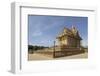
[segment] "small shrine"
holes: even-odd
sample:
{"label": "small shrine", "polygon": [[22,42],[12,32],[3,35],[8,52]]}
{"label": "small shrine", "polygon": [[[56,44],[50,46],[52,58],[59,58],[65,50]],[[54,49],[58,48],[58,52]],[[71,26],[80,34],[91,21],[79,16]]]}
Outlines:
{"label": "small shrine", "polygon": [[84,50],[81,46],[81,42],[82,38],[80,36],[78,31],[76,27],[72,26],[72,28],[71,29],[64,27],[63,31],[59,34],[56,38],[58,42],[58,46],[57,47],[53,47],[55,48],[54,57],[60,57],[64,56],[73,55],[81,53],[84,53]]}

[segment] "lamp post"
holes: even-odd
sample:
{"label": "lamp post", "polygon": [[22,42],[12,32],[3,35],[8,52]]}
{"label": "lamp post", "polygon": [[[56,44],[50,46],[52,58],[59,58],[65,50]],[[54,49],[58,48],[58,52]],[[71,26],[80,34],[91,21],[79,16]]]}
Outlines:
{"label": "lamp post", "polygon": [[54,45],[53,56],[55,59],[55,42],[57,41],[54,41]]}

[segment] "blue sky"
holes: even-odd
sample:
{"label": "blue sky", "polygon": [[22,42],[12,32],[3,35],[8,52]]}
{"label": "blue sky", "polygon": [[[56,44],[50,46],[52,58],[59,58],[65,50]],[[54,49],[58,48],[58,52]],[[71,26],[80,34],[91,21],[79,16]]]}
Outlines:
{"label": "blue sky", "polygon": [[54,41],[59,34],[61,31],[62,33],[62,31],[64,27],[71,28],[73,26],[74,26],[78,29],[79,33],[83,40],[82,39],[82,44],[83,46],[87,46],[88,42],[88,17],[84,17],[72,16],[50,16],[34,15],[29,15],[28,18],[28,43],[29,45],[33,45],[48,46],[52,46]]}

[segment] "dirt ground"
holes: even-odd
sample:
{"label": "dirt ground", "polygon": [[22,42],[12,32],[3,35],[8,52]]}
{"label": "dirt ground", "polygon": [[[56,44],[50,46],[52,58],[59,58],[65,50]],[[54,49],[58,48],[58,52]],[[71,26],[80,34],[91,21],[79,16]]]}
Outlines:
{"label": "dirt ground", "polygon": [[56,59],[54,60],[63,59],[75,59],[88,58],[88,53],[86,52],[84,53],[75,55],[62,57],[57,58],[53,58],[48,56],[45,56],[41,54],[28,54],[28,59],[29,61],[36,60],[52,60]]}

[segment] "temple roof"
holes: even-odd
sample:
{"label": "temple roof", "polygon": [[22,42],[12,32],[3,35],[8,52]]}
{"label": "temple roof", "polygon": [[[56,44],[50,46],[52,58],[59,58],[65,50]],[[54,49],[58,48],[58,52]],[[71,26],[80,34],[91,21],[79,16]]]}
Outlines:
{"label": "temple roof", "polygon": [[79,34],[78,30],[74,27],[73,28],[73,25],[71,29],[64,27],[63,31],[58,35],[57,39],[63,37],[63,36],[67,36],[81,40],[82,40],[82,39]]}

